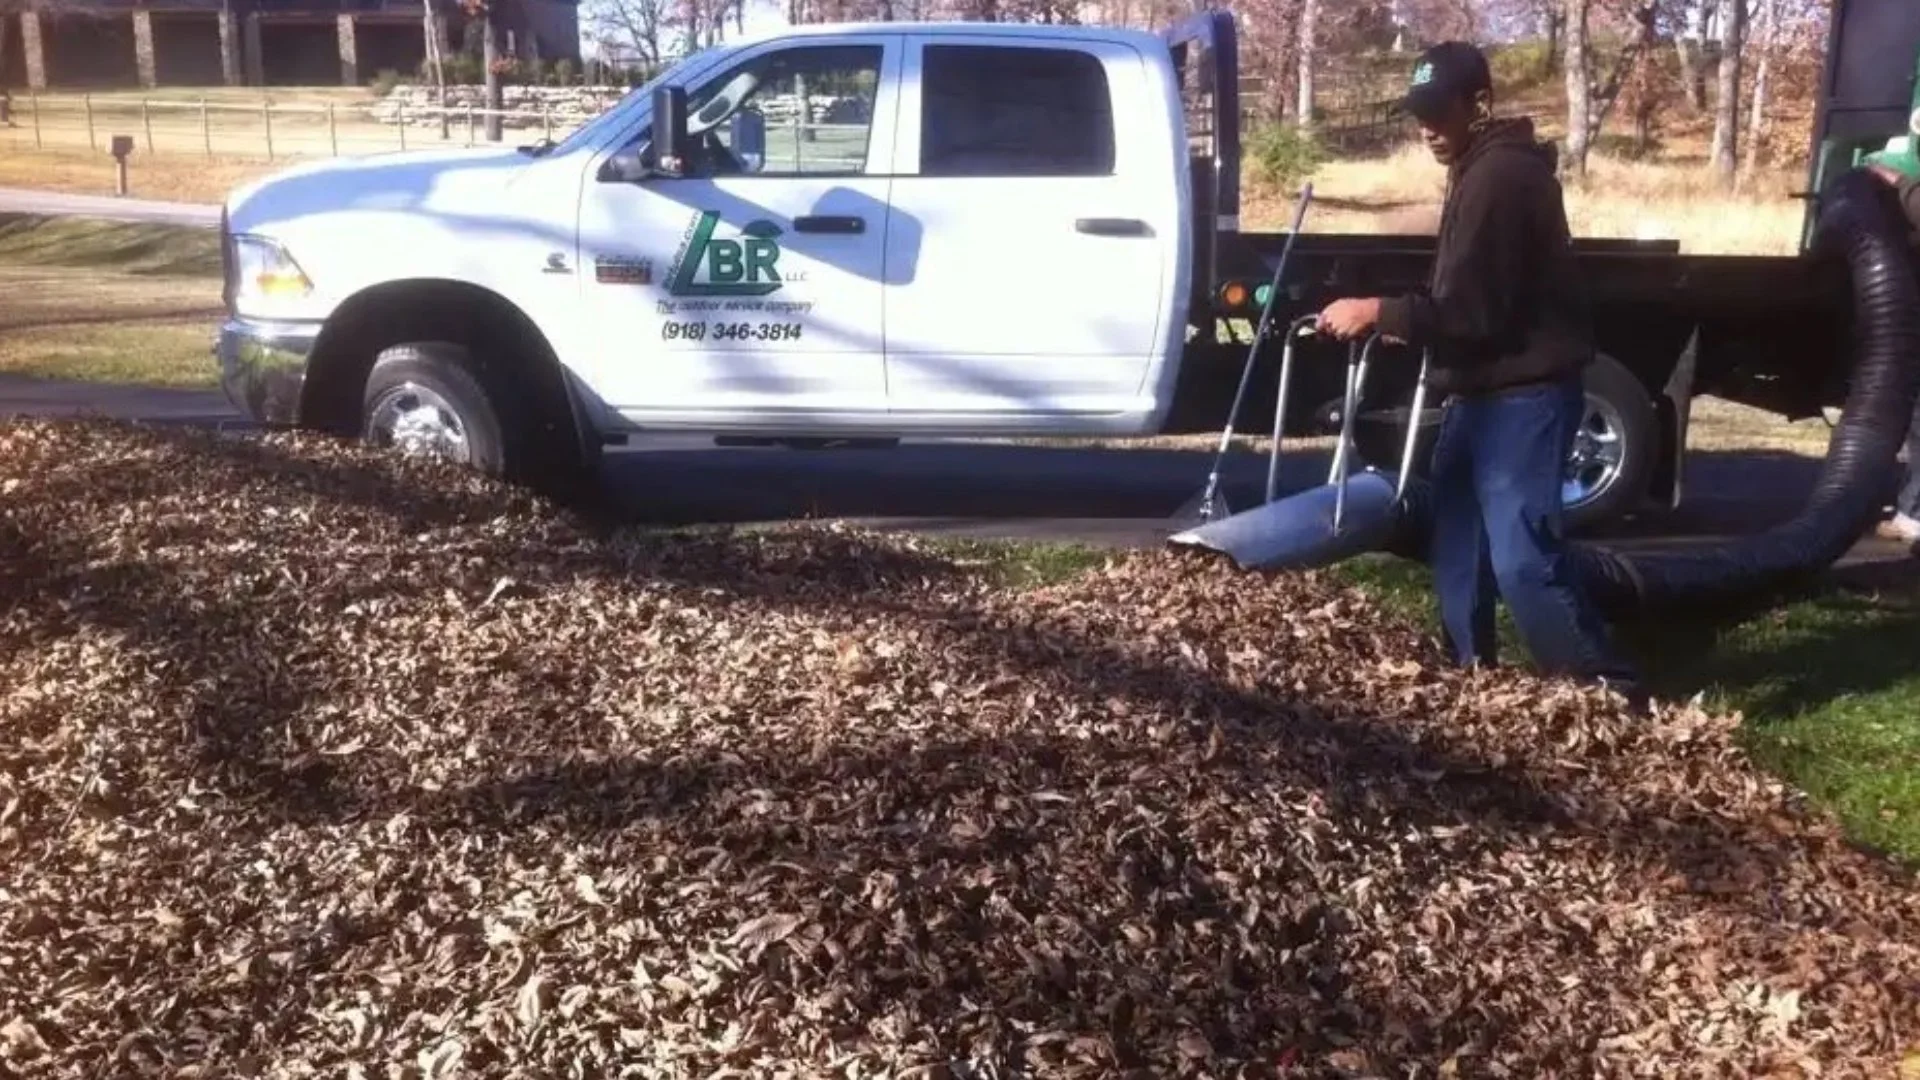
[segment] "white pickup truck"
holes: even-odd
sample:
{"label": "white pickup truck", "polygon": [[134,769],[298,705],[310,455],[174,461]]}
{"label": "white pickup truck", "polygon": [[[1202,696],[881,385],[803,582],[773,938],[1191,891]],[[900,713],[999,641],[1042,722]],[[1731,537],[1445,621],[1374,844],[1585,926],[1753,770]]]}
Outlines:
{"label": "white pickup truck", "polygon": [[[1257,316],[1285,236],[1240,231],[1238,69],[1232,16],[1208,11],[1161,35],[1089,26],[874,24],[802,27],[692,55],[556,144],[379,155],[301,165],[234,192],[222,215],[229,315],[215,345],[228,395],[252,417],[448,455],[496,473],[540,483],[592,470],[603,447],[649,429],[826,441],[936,435],[1120,436],[1220,429],[1245,351],[1222,328]],[[1653,403],[1689,329],[1646,309],[1674,302],[1685,270],[1671,245],[1577,241],[1604,326],[1633,329],[1629,367],[1607,355],[1589,377],[1590,433],[1569,463],[1569,506],[1602,517],[1641,499],[1664,441]],[[1302,236],[1274,325],[1344,292],[1419,286],[1430,262],[1432,237]],[[1340,395],[1340,363],[1302,365],[1288,430],[1314,425]],[[1405,382],[1374,383],[1404,401]]]}

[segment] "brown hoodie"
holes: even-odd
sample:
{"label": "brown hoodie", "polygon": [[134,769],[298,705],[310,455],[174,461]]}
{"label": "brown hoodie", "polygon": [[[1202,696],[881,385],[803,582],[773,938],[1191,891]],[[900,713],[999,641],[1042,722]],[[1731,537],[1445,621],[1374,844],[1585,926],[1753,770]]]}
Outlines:
{"label": "brown hoodie", "polygon": [[1418,347],[1433,346],[1430,386],[1440,394],[1475,394],[1557,379],[1581,371],[1593,355],[1591,314],[1572,251],[1560,185],[1555,177],[1551,145],[1537,142],[1530,119],[1500,120],[1477,136],[1450,169],[1434,265],[1426,290],[1382,301],[1378,332]]}

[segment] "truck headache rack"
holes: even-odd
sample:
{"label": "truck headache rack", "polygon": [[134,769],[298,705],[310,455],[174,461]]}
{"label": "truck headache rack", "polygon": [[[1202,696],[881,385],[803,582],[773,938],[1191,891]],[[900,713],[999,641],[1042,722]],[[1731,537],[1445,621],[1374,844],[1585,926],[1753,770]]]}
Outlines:
{"label": "truck headache rack", "polygon": [[1219,234],[1239,230],[1241,143],[1236,29],[1231,12],[1210,11],[1194,15],[1163,31],[1180,84],[1188,138],[1195,222],[1194,295],[1196,303],[1210,303],[1219,286]]}

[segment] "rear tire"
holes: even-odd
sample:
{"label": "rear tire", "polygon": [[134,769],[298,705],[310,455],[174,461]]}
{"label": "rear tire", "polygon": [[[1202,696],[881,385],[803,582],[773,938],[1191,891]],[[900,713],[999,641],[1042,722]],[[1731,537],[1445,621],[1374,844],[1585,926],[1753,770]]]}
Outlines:
{"label": "rear tire", "polygon": [[[1588,528],[1633,511],[1645,496],[1661,446],[1657,416],[1651,399],[1635,375],[1614,358],[1600,353],[1584,372],[1585,410],[1573,450],[1563,468],[1562,502],[1569,531]],[[1406,407],[1361,414],[1355,426],[1355,441],[1360,460],[1382,471],[1397,472],[1406,431]],[[1438,427],[1428,424],[1416,448],[1414,475],[1426,476]]]}
{"label": "rear tire", "polygon": [[1584,372],[1585,409],[1574,447],[1565,466],[1562,501],[1569,530],[1594,526],[1634,511],[1646,496],[1662,442],[1654,404],[1636,376],[1616,359],[1600,353]]}

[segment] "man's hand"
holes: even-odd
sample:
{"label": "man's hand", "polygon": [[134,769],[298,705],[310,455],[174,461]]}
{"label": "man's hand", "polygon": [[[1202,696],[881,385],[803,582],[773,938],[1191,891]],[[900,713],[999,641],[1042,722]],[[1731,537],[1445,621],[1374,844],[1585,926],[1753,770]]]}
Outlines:
{"label": "man's hand", "polygon": [[1345,298],[1331,303],[1319,315],[1316,328],[1339,340],[1354,340],[1364,336],[1377,324],[1380,314],[1380,298]]}

